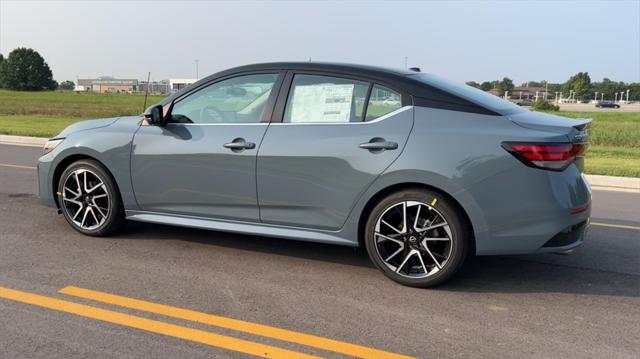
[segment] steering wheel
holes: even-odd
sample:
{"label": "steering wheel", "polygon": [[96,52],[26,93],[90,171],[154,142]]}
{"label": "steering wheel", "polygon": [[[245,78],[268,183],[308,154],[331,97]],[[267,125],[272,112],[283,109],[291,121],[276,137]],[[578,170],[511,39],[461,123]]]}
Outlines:
{"label": "steering wheel", "polygon": [[224,122],[225,118],[224,113],[213,105],[208,105],[202,109],[200,114],[200,118],[202,122],[211,123],[220,123]]}

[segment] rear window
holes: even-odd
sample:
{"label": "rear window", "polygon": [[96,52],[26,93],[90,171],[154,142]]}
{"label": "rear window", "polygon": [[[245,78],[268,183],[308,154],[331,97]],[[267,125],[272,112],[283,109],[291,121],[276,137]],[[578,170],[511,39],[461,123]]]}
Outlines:
{"label": "rear window", "polygon": [[372,89],[367,108],[367,112],[365,121],[370,121],[399,109],[402,107],[401,102],[401,95],[397,92],[377,84],[375,84]]}
{"label": "rear window", "polygon": [[420,74],[411,75],[412,78],[415,78],[429,85],[445,91],[452,94],[503,115],[527,111],[511,102],[489,93],[476,88],[431,74],[426,74],[422,73]]}

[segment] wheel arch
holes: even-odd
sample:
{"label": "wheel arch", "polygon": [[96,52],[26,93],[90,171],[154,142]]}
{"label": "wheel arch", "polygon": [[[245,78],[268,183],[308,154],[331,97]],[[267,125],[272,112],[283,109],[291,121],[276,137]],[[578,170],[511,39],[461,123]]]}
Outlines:
{"label": "wheel arch", "polygon": [[109,168],[104,162],[93,156],[86,154],[77,154],[71,154],[65,157],[56,164],[53,171],[52,182],[52,194],[57,208],[60,208],[60,203],[59,203],[57,194],[59,182],[62,174],[67,167],[73,163],[82,160],[91,160],[96,162],[102,166],[113,181],[119,196],[120,194],[120,188],[118,183],[115,177]]}
{"label": "wheel arch", "polygon": [[475,229],[468,212],[460,202],[454,196],[439,188],[428,184],[417,182],[403,182],[390,185],[379,190],[369,198],[360,213],[357,226],[357,237],[359,246],[364,246],[364,235],[366,223],[371,212],[376,205],[385,197],[393,193],[404,190],[413,189],[429,190],[437,192],[450,201],[462,215],[464,224],[469,230],[469,235],[468,239],[470,247],[468,253],[475,253],[476,241]]}

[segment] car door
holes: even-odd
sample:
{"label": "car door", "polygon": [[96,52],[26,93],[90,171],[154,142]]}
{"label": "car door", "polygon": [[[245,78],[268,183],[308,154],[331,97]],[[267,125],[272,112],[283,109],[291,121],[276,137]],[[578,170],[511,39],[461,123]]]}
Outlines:
{"label": "car door", "polygon": [[405,144],[413,124],[413,110],[411,106],[402,106],[403,99],[400,92],[372,82],[331,75],[296,73],[285,81],[272,122],[266,133],[258,155],[257,178],[261,221],[265,223],[333,230],[341,228],[359,196],[400,154]]}
{"label": "car door", "polygon": [[252,73],[216,80],[177,99],[170,108],[165,126],[142,125],[134,136],[131,163],[132,182],[137,202],[142,210],[214,218],[253,221],[259,221],[256,191],[256,155],[268,123],[281,79],[281,75],[277,73]]}

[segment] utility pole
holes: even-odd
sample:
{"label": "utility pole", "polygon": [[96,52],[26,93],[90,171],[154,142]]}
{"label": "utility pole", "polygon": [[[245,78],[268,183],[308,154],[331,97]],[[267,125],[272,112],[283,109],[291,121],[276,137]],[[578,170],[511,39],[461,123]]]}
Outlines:
{"label": "utility pole", "polygon": [[604,93],[601,93],[601,101],[604,101]]}
{"label": "utility pole", "polygon": [[630,92],[629,88],[626,92],[626,101],[628,105],[629,102],[629,90]]}
{"label": "utility pole", "polygon": [[597,96],[598,92],[596,91],[594,95],[594,102],[598,101],[597,100]]}
{"label": "utility pole", "polygon": [[618,94],[616,91],[614,94],[614,103],[617,102],[618,98],[617,99]]}
{"label": "utility pole", "polygon": [[196,80],[200,79],[199,78],[199,68],[198,70],[199,61],[200,60],[196,59],[193,61],[195,62],[196,76]]}
{"label": "utility pole", "polygon": [[147,82],[146,87],[145,95],[143,109],[143,113],[146,109],[146,107],[149,90],[150,84],[150,72],[148,72]]}

